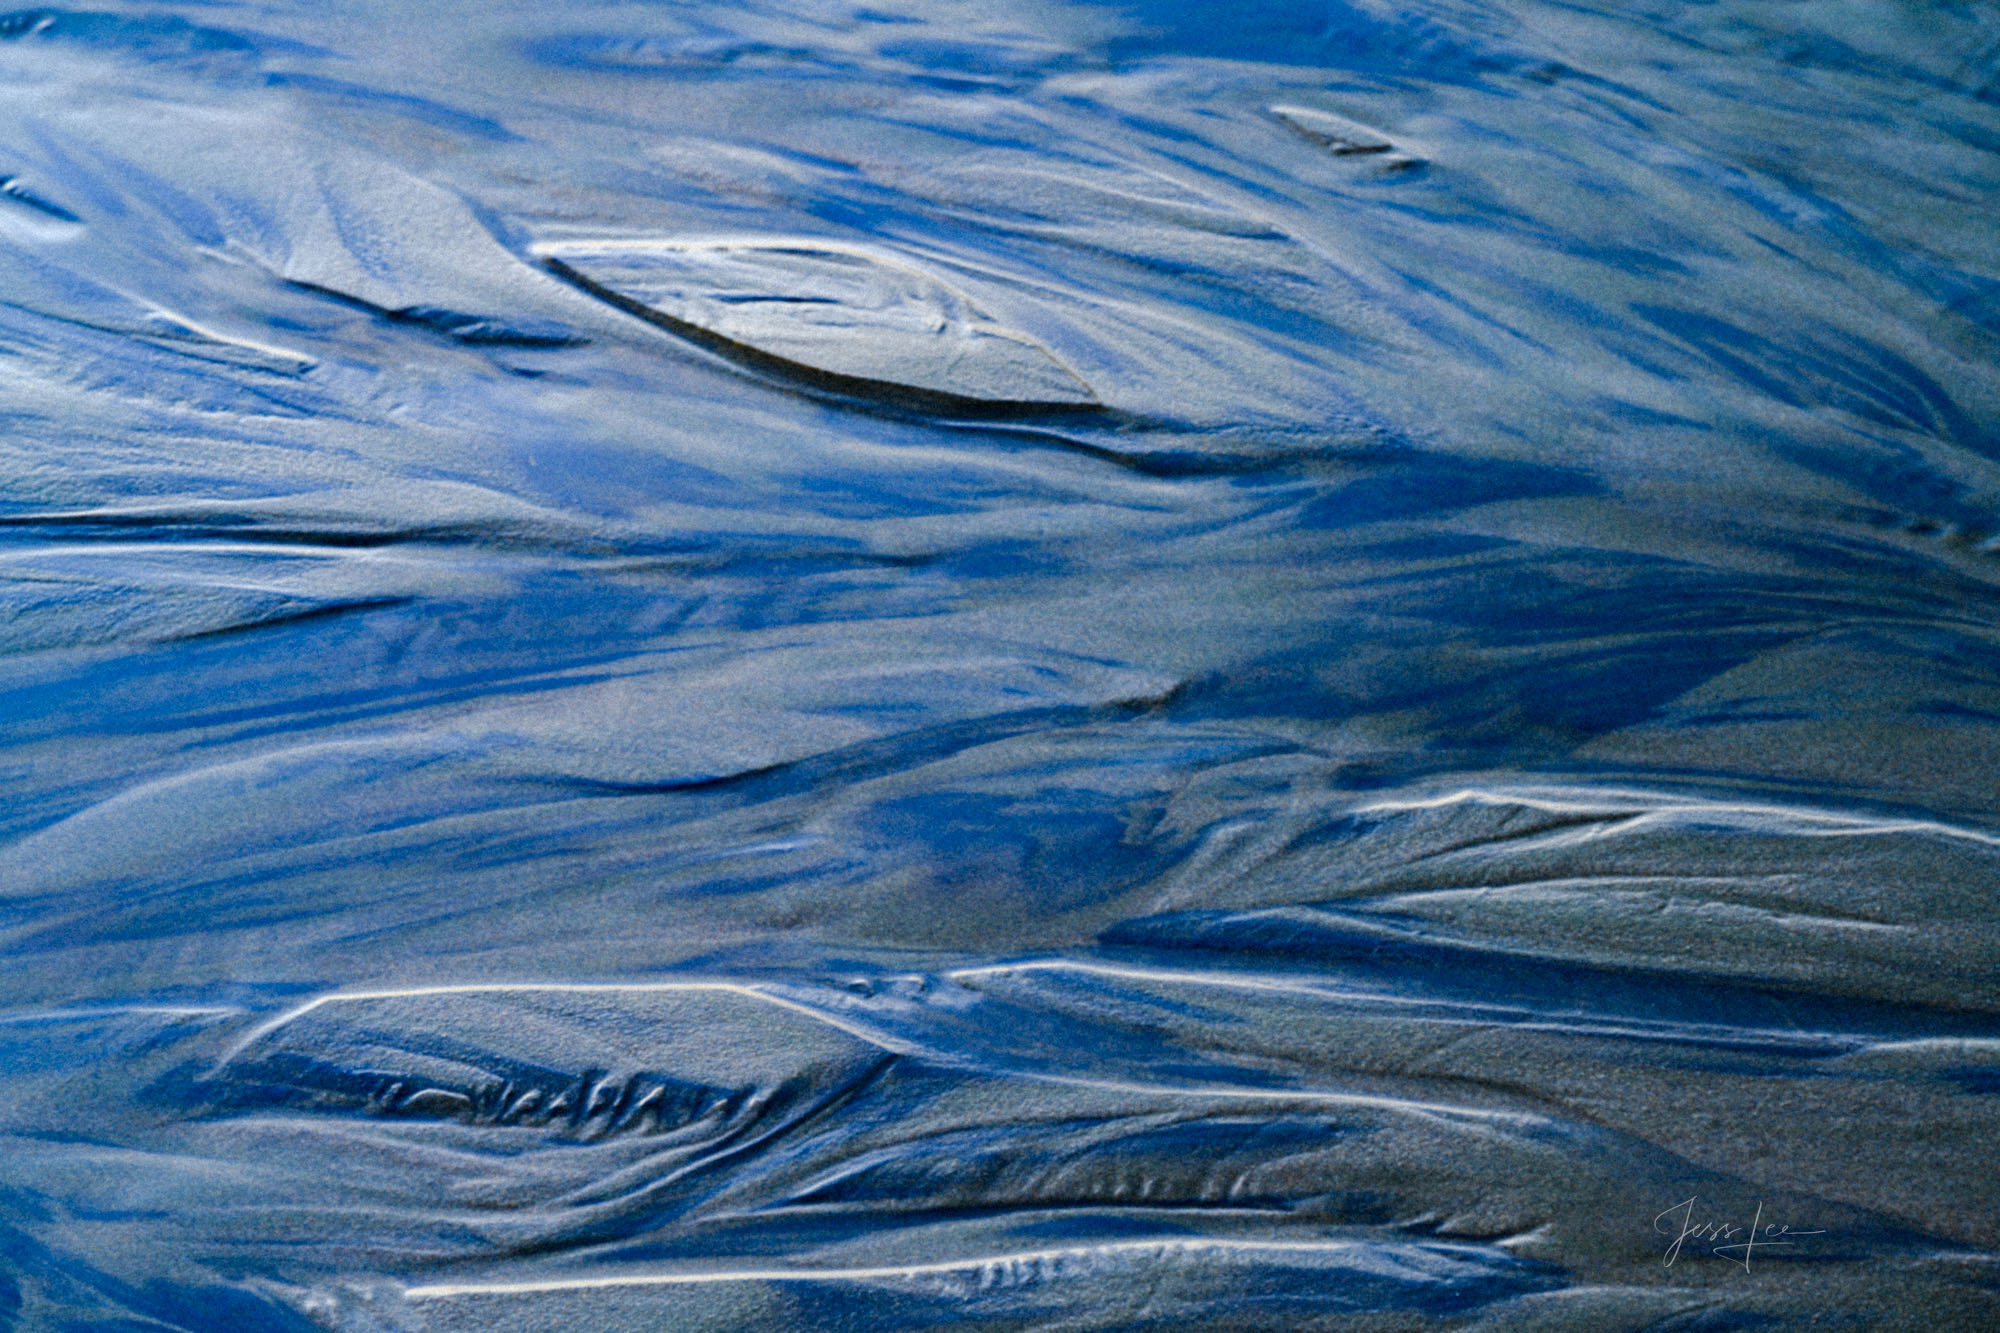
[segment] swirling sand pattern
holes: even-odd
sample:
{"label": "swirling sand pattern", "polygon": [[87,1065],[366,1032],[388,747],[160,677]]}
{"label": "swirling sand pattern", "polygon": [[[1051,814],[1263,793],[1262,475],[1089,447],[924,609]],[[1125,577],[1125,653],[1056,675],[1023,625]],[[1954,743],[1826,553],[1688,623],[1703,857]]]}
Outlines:
{"label": "swirling sand pattern", "polygon": [[[2000,354],[2000,14],[1987,4],[1411,0],[708,4],[138,5],[0,15],[0,939],[0,1327],[36,1329],[1659,1329],[2000,1327],[2000,1196],[1988,1158],[2000,1082]],[[1739,1255],[1670,1233],[1683,1220],[1785,1225]]]}

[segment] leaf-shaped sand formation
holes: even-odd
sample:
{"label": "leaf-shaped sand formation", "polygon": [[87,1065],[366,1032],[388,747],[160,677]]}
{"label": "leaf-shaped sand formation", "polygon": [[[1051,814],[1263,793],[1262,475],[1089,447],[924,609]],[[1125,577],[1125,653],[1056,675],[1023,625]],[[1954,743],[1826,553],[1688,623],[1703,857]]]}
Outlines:
{"label": "leaf-shaped sand formation", "polygon": [[1269,107],[1271,113],[1300,134],[1339,156],[1388,153],[1395,146],[1386,137],[1362,124],[1332,113],[1298,105],[1280,104]]}
{"label": "leaf-shaped sand formation", "polygon": [[851,248],[819,242],[758,240],[670,241],[617,240],[543,245],[538,251],[552,270],[600,299],[741,362],[834,389],[944,408],[1035,409],[1096,406],[1091,388],[1031,339],[996,322],[961,292],[914,268]]}

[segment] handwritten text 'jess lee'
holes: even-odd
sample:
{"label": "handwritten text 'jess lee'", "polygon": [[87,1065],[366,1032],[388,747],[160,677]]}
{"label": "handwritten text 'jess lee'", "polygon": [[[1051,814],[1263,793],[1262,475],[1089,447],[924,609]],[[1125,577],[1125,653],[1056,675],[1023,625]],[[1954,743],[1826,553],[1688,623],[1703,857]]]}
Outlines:
{"label": "handwritten text 'jess lee'", "polygon": [[1792,1248],[1798,1243],[1792,1237],[1826,1234],[1823,1229],[1795,1230],[1785,1223],[1762,1223],[1762,1202],[1758,1202],[1754,1218],[1747,1228],[1718,1221],[1696,1221],[1695,1210],[1698,1199],[1692,1197],[1658,1215],[1654,1222],[1655,1232],[1674,1237],[1665,1253],[1664,1264],[1670,1268],[1680,1256],[1687,1240],[1708,1244],[1710,1253],[1739,1264],[1749,1272],[1753,1250],[1761,1247]]}

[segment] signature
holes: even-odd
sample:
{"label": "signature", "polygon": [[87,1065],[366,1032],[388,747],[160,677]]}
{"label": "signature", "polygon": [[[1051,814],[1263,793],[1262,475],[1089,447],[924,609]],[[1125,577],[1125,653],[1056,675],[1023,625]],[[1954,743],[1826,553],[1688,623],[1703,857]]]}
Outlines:
{"label": "signature", "polygon": [[1747,1273],[1750,1268],[1754,1248],[1787,1248],[1798,1244],[1791,1237],[1826,1234],[1823,1229],[1796,1230],[1784,1223],[1762,1223],[1762,1202],[1758,1203],[1753,1219],[1747,1228],[1718,1221],[1697,1221],[1694,1210],[1699,1197],[1693,1197],[1658,1214],[1654,1221],[1655,1233],[1674,1236],[1663,1260],[1669,1269],[1680,1256],[1684,1245],[1689,1240],[1708,1245],[1710,1253],[1741,1265]]}

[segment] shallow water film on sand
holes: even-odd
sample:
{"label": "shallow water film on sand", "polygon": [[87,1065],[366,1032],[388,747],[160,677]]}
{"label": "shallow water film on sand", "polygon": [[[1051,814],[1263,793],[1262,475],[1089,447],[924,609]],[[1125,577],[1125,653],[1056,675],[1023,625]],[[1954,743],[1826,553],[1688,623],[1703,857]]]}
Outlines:
{"label": "shallow water film on sand", "polygon": [[0,16],[0,1327],[25,1330],[1854,1329],[2000,1328],[2000,99],[2000,7],[1985,0],[869,0],[94,3]]}

